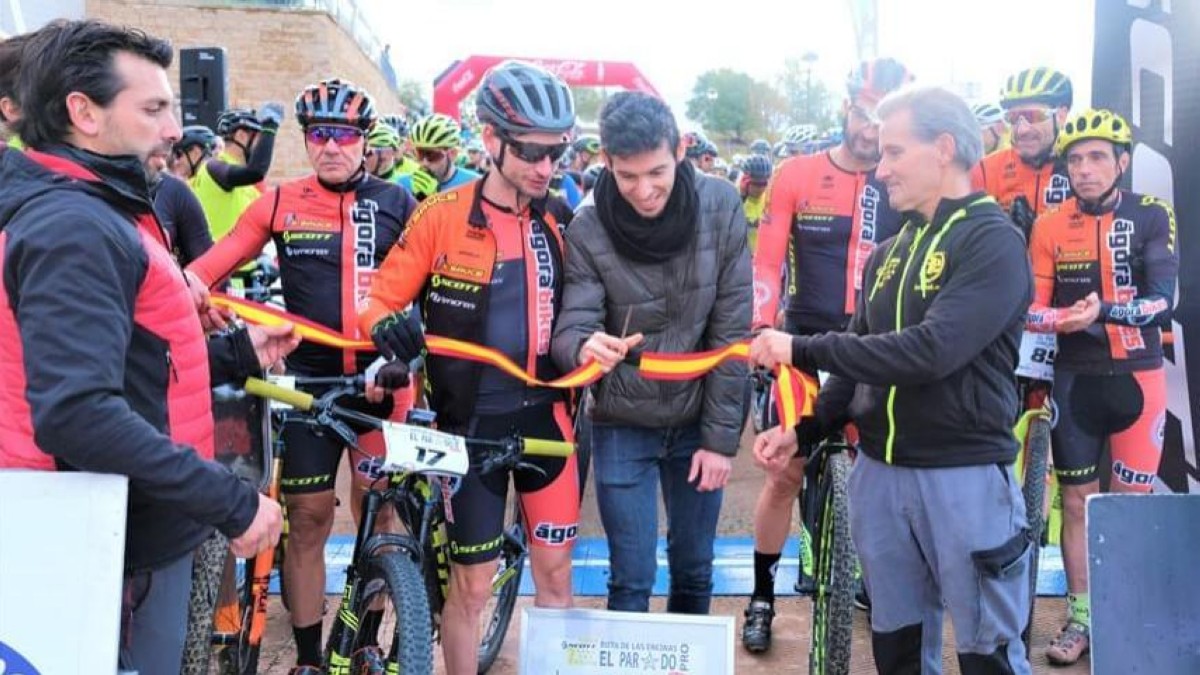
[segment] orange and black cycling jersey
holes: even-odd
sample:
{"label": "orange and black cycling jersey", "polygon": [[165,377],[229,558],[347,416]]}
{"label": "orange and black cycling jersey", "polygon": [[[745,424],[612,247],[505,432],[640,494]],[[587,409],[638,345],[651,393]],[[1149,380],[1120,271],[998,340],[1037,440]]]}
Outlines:
{"label": "orange and black cycling jersey", "polygon": [[[418,300],[428,333],[483,345],[499,350],[538,379],[551,380],[559,374],[548,353],[555,319],[560,306],[563,282],[563,250],[557,219],[551,214],[545,200],[535,201],[520,214],[489,202],[482,196],[482,179],[432,196],[418,206],[402,237],[384,261],[358,321],[365,335],[380,319]],[[562,398],[551,390],[533,388],[497,369],[462,359],[430,355],[426,358],[430,401],[443,427],[460,430],[485,408],[488,415],[507,414],[528,406]]]}
{"label": "orange and black cycling jersey", "polygon": [[1018,196],[1023,196],[1036,217],[1061,204],[1072,195],[1065,167],[1054,161],[1048,161],[1038,168],[1034,168],[1021,160],[1014,147],[987,154],[972,173],[974,188],[982,190],[996,199],[1005,212],[1011,212],[1012,205]]}
{"label": "orange and black cycling jersey", "polygon": [[758,243],[754,258],[754,328],[773,326],[781,298],[781,269],[787,258],[787,326],[818,332],[843,329],[854,311],[865,263],[877,244],[898,233],[901,215],[889,206],[885,186],[875,178],[874,171],[854,172],[837,167],[828,151],[815,155],[794,157],[782,163],[771,180],[759,226]]}
{"label": "orange and black cycling jersey", "polygon": [[1035,298],[1027,319],[1026,329],[1035,332],[1055,332],[1061,311],[1095,291],[1102,302],[1098,321],[1084,330],[1059,334],[1055,369],[1088,374],[1124,373],[1157,368],[1162,364],[1161,325],[1169,319],[1179,265],[1174,214],[1170,206],[1156,198],[1120,190],[1114,205],[1100,213],[1088,213],[1074,198],[1035,221],[1030,249],[1035,283]]}
{"label": "orange and black cycling jersey", "polygon": [[[368,175],[339,191],[323,185],[314,175],[283,184],[252,203],[241,216],[233,230],[187,268],[211,287],[258,254],[271,238],[277,247],[284,300],[290,312],[350,336],[357,335],[357,305],[366,298],[377,269],[401,234],[404,224],[416,205],[411,195],[399,186]],[[326,347],[305,340],[288,358],[289,364],[308,374],[358,373],[365,369],[377,355],[370,351],[357,352]]]}

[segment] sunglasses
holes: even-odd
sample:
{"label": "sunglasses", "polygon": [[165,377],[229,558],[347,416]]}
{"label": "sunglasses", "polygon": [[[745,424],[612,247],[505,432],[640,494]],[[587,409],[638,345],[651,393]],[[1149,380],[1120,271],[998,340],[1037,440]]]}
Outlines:
{"label": "sunglasses", "polygon": [[445,158],[446,154],[444,150],[430,149],[417,149],[416,154],[420,160],[431,162],[440,162]]}
{"label": "sunglasses", "polygon": [[322,125],[312,126],[305,130],[305,137],[310,144],[323,145],[332,139],[337,146],[346,146],[353,145],[364,137],[364,133],[359,129],[351,127]]}
{"label": "sunglasses", "polygon": [[513,155],[524,162],[532,164],[536,164],[549,157],[552,163],[557,161],[565,154],[569,147],[569,143],[562,143],[550,145],[537,143],[518,141],[506,136],[500,136]]}
{"label": "sunglasses", "polygon": [[1032,108],[1034,109],[1016,110],[1010,110],[1005,113],[1005,119],[1010,125],[1015,126],[1020,120],[1024,120],[1031,125],[1043,123],[1051,119],[1055,113],[1055,109],[1051,108]]}

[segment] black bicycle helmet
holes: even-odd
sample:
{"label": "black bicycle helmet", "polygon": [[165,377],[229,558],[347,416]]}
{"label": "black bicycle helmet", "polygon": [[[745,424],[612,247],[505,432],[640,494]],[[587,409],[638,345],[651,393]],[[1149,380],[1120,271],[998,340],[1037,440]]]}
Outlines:
{"label": "black bicycle helmet", "polygon": [[235,108],[224,111],[219,115],[216,128],[216,134],[224,138],[228,138],[239,129],[246,129],[257,133],[262,131],[262,126],[254,109],[242,108]]}
{"label": "black bicycle helmet", "polygon": [[408,136],[409,130],[409,124],[407,119],[402,115],[384,115],[379,118],[380,121],[393,128],[402,139]]}
{"label": "black bicycle helmet", "polygon": [[572,144],[572,148],[575,153],[581,153],[585,152],[594,155],[599,153],[601,144],[598,136],[591,134],[585,134],[578,137]]}
{"label": "black bicycle helmet", "polygon": [[699,132],[686,132],[683,136],[686,157],[694,159],[697,159],[704,155],[709,143],[705,136]]}
{"label": "black bicycle helmet", "polygon": [[202,125],[190,125],[183,127],[180,140],[174,144],[173,151],[177,153],[181,153],[185,152],[192,147],[199,146],[203,149],[206,154],[212,152],[216,145],[217,138],[213,131],[207,127]]}
{"label": "black bicycle helmet", "polygon": [[769,180],[773,171],[773,166],[771,160],[765,156],[756,154],[746,159],[743,165],[743,169],[752,181],[765,181]]}
{"label": "black bicycle helmet", "polygon": [[771,154],[771,146],[770,142],[764,139],[757,139],[750,145],[749,149],[752,154],[765,156]]}
{"label": "black bicycle helmet", "polygon": [[479,87],[476,99],[476,114],[480,122],[490,124],[509,135],[540,132],[568,134],[575,126],[575,111],[571,91],[563,81],[544,69],[518,61],[506,61],[489,70]]}
{"label": "black bicycle helmet", "polygon": [[340,124],[354,126],[366,131],[372,127],[377,117],[371,96],[364,90],[349,82],[334,78],[322,81],[303,90],[296,100],[295,105],[296,117],[302,128],[314,124]]}

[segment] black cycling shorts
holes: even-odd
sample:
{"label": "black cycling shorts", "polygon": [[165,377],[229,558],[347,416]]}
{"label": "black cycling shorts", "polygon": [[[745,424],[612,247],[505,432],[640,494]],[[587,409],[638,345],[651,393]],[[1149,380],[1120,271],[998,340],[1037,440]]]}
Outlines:
{"label": "black cycling shorts", "polygon": [[[578,530],[580,503],[576,456],[565,458],[527,456],[523,461],[541,468],[545,475],[525,468],[511,472],[513,484],[520,495],[530,546],[559,548],[572,546]],[[478,564],[494,560],[501,554],[509,478],[509,471],[495,471],[482,476],[472,469],[463,480],[447,507],[447,523],[452,561],[461,564]],[[536,405],[505,415],[476,417],[466,434],[477,438],[500,439],[515,432],[524,437],[548,440],[573,440],[571,418],[563,402],[547,405]]]}
{"label": "black cycling shorts", "polygon": [[1056,370],[1053,394],[1055,414],[1052,442],[1055,475],[1063,485],[1081,485],[1097,480],[1099,476],[1097,468],[1106,440],[1111,444],[1112,480],[1124,492],[1150,492],[1158,470],[1162,452],[1165,424],[1166,390],[1164,369],[1109,375],[1085,375]]}

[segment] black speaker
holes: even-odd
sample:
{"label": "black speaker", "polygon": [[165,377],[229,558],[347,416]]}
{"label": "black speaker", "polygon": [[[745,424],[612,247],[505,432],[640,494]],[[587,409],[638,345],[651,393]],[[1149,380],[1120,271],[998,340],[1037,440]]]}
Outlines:
{"label": "black speaker", "polygon": [[225,49],[220,47],[180,48],[180,93],[183,125],[203,125],[215,130],[219,114],[227,108],[228,91],[227,82],[227,67]]}

